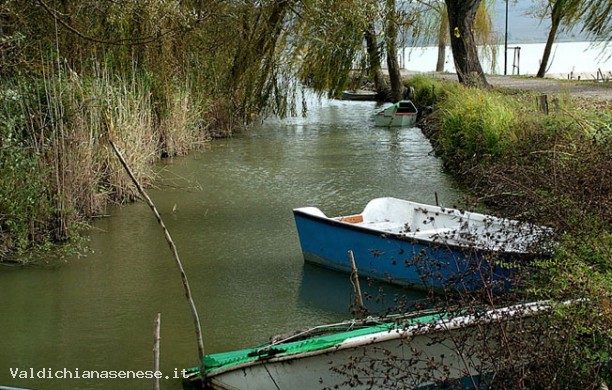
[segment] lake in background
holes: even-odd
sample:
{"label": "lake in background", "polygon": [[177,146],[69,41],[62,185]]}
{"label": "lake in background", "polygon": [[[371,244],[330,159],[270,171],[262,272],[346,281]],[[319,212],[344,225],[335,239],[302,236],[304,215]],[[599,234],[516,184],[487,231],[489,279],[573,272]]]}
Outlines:
{"label": "lake in background", "polygon": [[[593,79],[597,77],[597,71],[600,70],[608,78],[612,77],[612,47],[605,48],[601,45],[595,45],[591,42],[560,42],[554,44],[549,62],[549,69],[546,76],[566,79],[573,74],[575,80],[579,74],[584,79]],[[519,70],[521,75],[535,75],[539,68],[544,49],[545,43],[508,43],[508,50],[507,75],[517,74]],[[438,47],[416,47],[414,48],[405,48],[400,62],[406,70],[418,72],[434,72],[436,66],[438,51]],[[492,69],[492,61],[481,55],[481,63],[486,74],[504,74],[504,45],[498,45],[497,50],[497,55],[495,59],[495,65]],[[447,46],[445,64],[445,71],[454,73],[455,69],[451,49]],[[515,47],[520,47],[520,60],[514,62]],[[520,69],[513,68],[514,64],[518,65]]]}

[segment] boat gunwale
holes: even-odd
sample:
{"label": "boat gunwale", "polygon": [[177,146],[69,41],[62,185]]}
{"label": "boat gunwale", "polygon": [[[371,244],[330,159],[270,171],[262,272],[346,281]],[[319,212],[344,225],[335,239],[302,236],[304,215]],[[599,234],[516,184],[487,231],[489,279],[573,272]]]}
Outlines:
{"label": "boat gunwale", "polygon": [[[262,356],[248,361],[226,366],[206,373],[205,380],[210,380],[227,372],[243,369],[248,367],[271,363],[277,363],[320,355],[343,350],[354,349],[376,343],[385,342],[403,338],[407,338],[445,331],[449,331],[483,325],[487,325],[494,322],[507,321],[517,318],[521,319],[530,317],[542,312],[550,312],[555,308],[549,300],[518,304],[508,307],[498,308],[484,312],[479,315],[473,314],[462,315],[450,318],[438,318],[432,322],[426,321],[410,325],[406,327],[394,327],[390,324],[390,329],[379,332],[352,337],[329,347],[302,352],[287,353],[279,356],[274,355],[270,357]],[[569,304],[568,300],[560,303],[564,305]],[[417,317],[412,320],[417,321],[424,317]],[[439,317],[445,313],[438,313]],[[430,315],[425,317],[435,317]]]}
{"label": "boat gunwale", "polygon": [[430,247],[443,247],[448,249],[465,253],[472,253],[491,254],[515,256],[533,256],[544,255],[544,253],[535,253],[528,251],[506,250],[498,250],[491,248],[481,248],[475,245],[463,245],[451,242],[446,242],[442,240],[429,239],[422,237],[409,236],[404,233],[395,233],[369,227],[335,219],[331,217],[315,215],[304,211],[303,208],[297,208],[293,210],[294,215],[298,215],[305,218],[337,227],[346,228],[368,234],[375,235],[381,238],[390,238],[395,239],[413,244],[418,244]]}

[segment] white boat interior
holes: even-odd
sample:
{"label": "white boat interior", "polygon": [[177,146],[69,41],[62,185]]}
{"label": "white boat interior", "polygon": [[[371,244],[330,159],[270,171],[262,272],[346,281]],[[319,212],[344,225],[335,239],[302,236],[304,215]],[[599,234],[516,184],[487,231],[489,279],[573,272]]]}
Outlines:
{"label": "white boat interior", "polygon": [[390,197],[372,199],[360,214],[356,214],[329,218],[322,211],[315,207],[302,208],[301,210],[313,215],[377,231],[423,240],[489,250],[511,252],[532,252],[538,240],[546,234],[551,232],[549,228],[474,212],[423,204]]}

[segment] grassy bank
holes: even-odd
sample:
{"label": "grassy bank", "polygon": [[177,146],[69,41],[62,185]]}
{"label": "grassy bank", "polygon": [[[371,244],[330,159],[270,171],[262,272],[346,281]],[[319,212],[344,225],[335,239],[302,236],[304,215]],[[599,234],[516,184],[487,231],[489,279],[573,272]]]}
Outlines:
{"label": "grassy bank", "polygon": [[553,325],[550,357],[542,356],[542,362],[537,371],[538,388],[597,388],[603,379],[610,383],[610,342],[612,335],[612,134],[612,105],[596,101],[575,99],[569,96],[548,96],[549,112],[543,111],[537,94],[532,92],[474,90],[428,78],[417,77],[406,81],[415,88],[415,101],[432,112],[422,120],[421,126],[432,141],[447,170],[467,185],[477,204],[483,204],[503,216],[540,223],[554,228],[555,253],[551,258],[538,261],[526,271],[524,287],[519,291],[517,299],[588,299],[588,304],[565,311]]}
{"label": "grassy bank", "polygon": [[0,236],[0,259],[27,262],[32,250],[48,247],[55,243],[70,241],[89,218],[103,213],[106,206],[113,203],[122,203],[134,198],[137,194],[106,141],[111,137],[121,150],[141,182],[147,184],[154,176],[151,164],[162,156],[184,154],[208,136],[202,122],[204,102],[191,92],[189,85],[168,84],[164,86],[163,100],[156,98],[151,91],[155,89],[152,79],[144,73],[135,73],[126,78],[111,76],[106,70],[96,68],[83,77],[67,69],[48,66],[52,73],[47,73],[42,77],[27,77],[6,79],[0,82]]}

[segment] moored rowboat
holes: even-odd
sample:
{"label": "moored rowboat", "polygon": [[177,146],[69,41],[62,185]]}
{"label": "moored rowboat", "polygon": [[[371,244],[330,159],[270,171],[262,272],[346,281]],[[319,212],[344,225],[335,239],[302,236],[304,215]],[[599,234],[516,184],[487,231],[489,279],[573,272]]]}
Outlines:
{"label": "moored rowboat", "polygon": [[[501,369],[503,364],[497,360],[502,345],[499,336],[509,323],[517,329],[528,319],[551,310],[551,305],[545,302],[533,302],[474,313],[418,312],[405,316],[392,318],[357,320],[311,328],[271,342],[259,347],[205,356],[204,379],[199,376],[199,367],[187,370],[190,381],[215,389],[314,389],[346,387],[357,389],[385,389],[396,384],[403,388],[430,389],[439,384],[471,388],[486,384],[488,372]],[[507,363],[513,365],[527,363],[529,356],[514,356],[514,360]]]}
{"label": "moored rowboat", "polygon": [[363,101],[372,101],[376,100],[376,96],[377,96],[376,92],[372,91],[362,90],[355,90],[351,91],[343,91],[342,96],[342,100]]}
{"label": "moored rowboat", "polygon": [[301,207],[293,210],[300,242],[305,261],[329,268],[349,273],[351,269],[348,251],[353,251],[359,275],[410,287],[442,289],[448,287],[469,291],[495,285],[496,290],[510,288],[517,262],[526,263],[529,258],[540,252],[537,245],[551,232],[548,228],[478,213],[434,206],[389,197],[372,199],[360,214],[335,217],[328,217],[317,207]]}
{"label": "moored rowboat", "polygon": [[374,116],[376,126],[389,127],[413,127],[416,123],[418,111],[415,105],[409,100],[402,100],[377,112]]}

